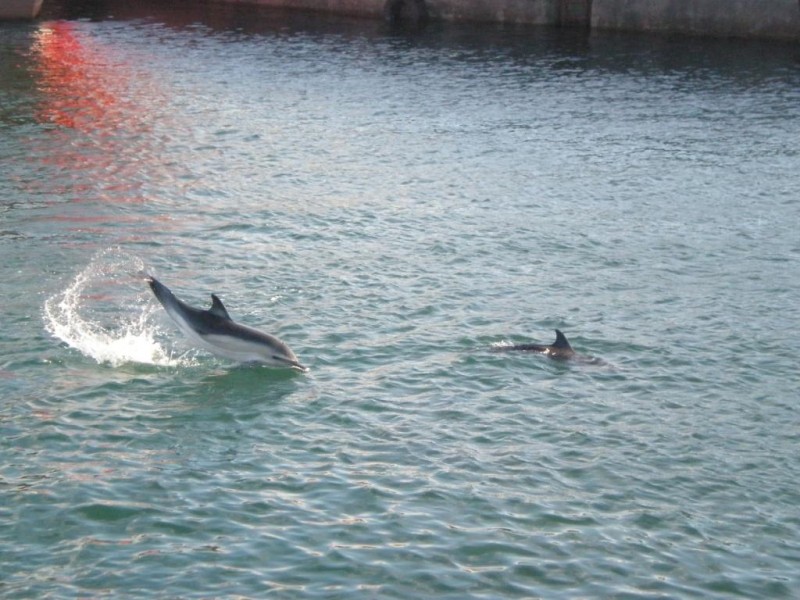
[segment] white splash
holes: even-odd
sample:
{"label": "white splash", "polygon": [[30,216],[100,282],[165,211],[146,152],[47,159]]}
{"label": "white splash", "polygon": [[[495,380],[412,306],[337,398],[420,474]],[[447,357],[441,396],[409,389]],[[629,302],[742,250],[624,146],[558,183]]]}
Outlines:
{"label": "white splash", "polygon": [[100,254],[72,280],[66,289],[47,299],[44,305],[45,328],[54,336],[80,352],[98,362],[116,367],[128,363],[168,366],[187,364],[187,359],[173,356],[156,341],[157,328],[150,320],[157,307],[148,298],[141,272],[144,266],[140,259],[124,255],[120,250],[110,250]]}

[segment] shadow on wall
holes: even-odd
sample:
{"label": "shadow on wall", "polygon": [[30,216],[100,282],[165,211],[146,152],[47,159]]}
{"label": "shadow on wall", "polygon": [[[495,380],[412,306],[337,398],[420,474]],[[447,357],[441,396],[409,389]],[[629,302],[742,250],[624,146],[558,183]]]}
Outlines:
{"label": "shadow on wall", "polygon": [[384,6],[384,17],[389,24],[398,25],[417,25],[428,21],[430,17],[425,0],[387,0]]}

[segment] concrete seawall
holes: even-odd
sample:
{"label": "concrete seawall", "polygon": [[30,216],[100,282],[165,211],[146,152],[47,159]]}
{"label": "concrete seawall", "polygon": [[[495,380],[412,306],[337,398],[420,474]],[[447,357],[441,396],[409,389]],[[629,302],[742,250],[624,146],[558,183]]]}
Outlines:
{"label": "concrete seawall", "polygon": [[767,38],[800,41],[800,2],[796,0],[593,0],[591,24],[593,28],[602,29],[673,32],[724,37]]}
{"label": "concrete seawall", "polygon": [[230,2],[258,4],[266,6],[326,12],[338,14],[401,21],[434,20],[515,23],[584,27],[590,29],[666,32],[710,36],[786,40],[800,42],[800,0],[226,0]]}

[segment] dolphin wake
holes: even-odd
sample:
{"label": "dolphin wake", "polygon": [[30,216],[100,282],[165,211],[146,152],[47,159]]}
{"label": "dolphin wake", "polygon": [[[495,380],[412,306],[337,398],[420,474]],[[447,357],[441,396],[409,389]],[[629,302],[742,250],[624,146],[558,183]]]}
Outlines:
{"label": "dolphin wake", "polygon": [[145,267],[137,257],[126,256],[119,250],[102,252],[82,271],[75,276],[64,290],[48,298],[44,304],[45,327],[49,333],[98,363],[118,366],[129,363],[165,366],[190,364],[191,360],[182,356],[175,357],[156,340],[158,329],[149,319],[158,308],[148,301],[146,289],[137,273]]}

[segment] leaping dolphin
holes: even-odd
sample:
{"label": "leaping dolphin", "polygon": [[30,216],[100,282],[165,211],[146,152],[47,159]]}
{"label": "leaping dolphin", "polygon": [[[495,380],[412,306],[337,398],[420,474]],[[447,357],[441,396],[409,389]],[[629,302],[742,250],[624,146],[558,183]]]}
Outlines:
{"label": "leaping dolphin", "polygon": [[555,359],[562,360],[573,358],[577,355],[569,343],[566,337],[560,330],[555,329],[556,339],[551,345],[533,344],[524,344],[504,346],[495,346],[493,350],[500,351],[519,351],[539,353]]}
{"label": "leaping dolphin", "polygon": [[221,357],[244,363],[257,363],[272,367],[287,367],[304,371],[308,369],[300,364],[292,350],[282,341],[276,337],[233,321],[219,298],[211,293],[212,305],[209,310],[201,310],[188,305],[176,297],[167,287],[151,276],[144,277],[156,297],[171,318],[186,336],[200,346]]}

